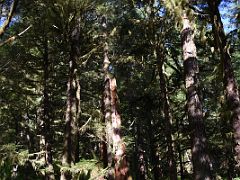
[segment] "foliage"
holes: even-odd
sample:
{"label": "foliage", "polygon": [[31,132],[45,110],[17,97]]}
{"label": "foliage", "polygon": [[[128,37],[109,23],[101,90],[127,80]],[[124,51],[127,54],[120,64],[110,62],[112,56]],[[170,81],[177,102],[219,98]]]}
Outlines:
{"label": "foliage", "polygon": [[[22,0],[17,7],[13,20],[0,39],[0,43],[5,40],[17,34],[30,25],[33,27],[10,43],[0,47],[0,172],[0,179],[41,179],[51,171],[42,158],[43,154],[40,144],[42,132],[41,125],[41,113],[45,106],[44,102],[46,88],[48,93],[48,114],[50,130],[48,138],[52,148],[54,176],[57,180],[60,176],[62,171],[70,172],[72,179],[105,179],[109,174],[109,169],[104,167],[101,157],[101,147],[106,131],[103,106],[104,74],[103,69],[104,43],[108,42],[109,50],[108,54],[111,62],[109,70],[117,80],[118,106],[122,121],[121,134],[125,142],[130,172],[130,176],[134,179],[140,179],[143,171],[145,179],[154,179],[154,171],[156,167],[160,167],[160,180],[169,178],[168,165],[168,141],[166,131],[166,122],[159,69],[159,56],[164,61],[162,67],[166,82],[166,86],[172,119],[171,134],[179,178],[191,178],[192,174],[191,155],[191,125],[188,120],[186,109],[186,91],[184,81],[184,75],[180,32],[181,32],[181,16],[185,9],[193,23],[198,57],[200,82],[199,87],[201,99],[203,106],[206,134],[208,139],[208,149],[211,159],[213,176],[219,179],[233,178],[238,176],[232,169],[234,162],[233,153],[233,135],[231,115],[224,98],[223,67],[214,39],[213,33],[208,18],[208,7],[205,1],[157,1],[135,0],[110,1],[104,0],[99,1],[81,0],[38,0],[32,1]],[[74,28],[80,25],[80,42],[79,46],[80,54],[77,61],[78,77],[81,86],[80,99],[81,111],[79,121],[79,161],[69,167],[62,165],[63,139],[66,132],[64,122],[66,112],[67,94],[67,82],[69,77],[68,64],[71,53],[71,38]],[[239,3],[222,0],[220,8],[229,7],[234,9],[233,13],[226,11],[224,17],[231,21],[233,26],[227,29],[226,36],[228,45],[227,49],[231,55],[236,80],[240,83],[240,79],[239,24]],[[1,18],[6,17],[6,12],[12,1],[0,1]],[[48,56],[47,79],[45,75],[46,51]],[[107,28],[102,27],[104,17],[107,23]]]}

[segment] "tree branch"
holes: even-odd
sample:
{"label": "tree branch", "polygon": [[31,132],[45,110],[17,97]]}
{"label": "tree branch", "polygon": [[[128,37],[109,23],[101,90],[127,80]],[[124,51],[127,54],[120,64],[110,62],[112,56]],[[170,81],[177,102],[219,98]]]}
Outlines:
{"label": "tree branch", "polygon": [[3,35],[6,29],[9,25],[12,19],[13,15],[16,10],[17,5],[19,1],[20,0],[14,0],[14,1],[11,6],[11,8],[8,14],[7,18],[4,22],[1,28],[0,29],[0,37]]}
{"label": "tree branch", "polygon": [[193,10],[196,15],[204,17],[208,17],[210,15],[206,12],[205,12],[197,7],[190,4],[188,4],[188,7]]}
{"label": "tree branch", "polygon": [[18,34],[11,37],[2,42],[0,42],[0,47],[8,43],[10,43],[14,41],[17,37],[19,37],[29,30],[32,26],[31,24],[29,27],[28,27],[24,30]]}
{"label": "tree branch", "polygon": [[178,74],[181,74],[180,70],[179,70],[173,65],[167,61],[165,61],[166,64],[174,70],[176,70],[174,71]]}

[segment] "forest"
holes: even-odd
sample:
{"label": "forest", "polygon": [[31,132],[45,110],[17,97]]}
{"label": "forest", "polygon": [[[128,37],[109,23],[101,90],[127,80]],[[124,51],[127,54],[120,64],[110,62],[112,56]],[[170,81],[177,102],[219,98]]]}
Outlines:
{"label": "forest", "polygon": [[239,92],[240,76],[240,0],[84,0],[0,0],[0,180],[151,180],[240,180],[240,96]]}

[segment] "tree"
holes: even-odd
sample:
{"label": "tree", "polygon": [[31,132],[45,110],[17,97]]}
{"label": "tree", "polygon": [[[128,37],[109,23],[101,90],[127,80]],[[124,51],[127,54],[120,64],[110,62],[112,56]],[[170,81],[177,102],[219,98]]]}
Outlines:
{"label": "tree", "polygon": [[[79,127],[78,125],[80,109],[80,88],[77,71],[78,72],[77,64],[77,60],[80,54],[80,48],[79,50],[80,42],[80,23],[75,25],[77,26],[72,30],[70,38],[71,47],[69,59],[69,75],[68,73],[69,78],[67,84],[67,105],[66,109],[65,130],[65,134],[64,145],[63,158],[62,162],[64,166],[65,165],[71,166],[72,163],[76,163],[79,155],[78,148],[78,132]],[[69,179],[68,175],[67,175],[63,172],[61,178],[62,180],[66,179]]]}
{"label": "tree", "polygon": [[112,133],[113,129],[112,128],[111,109],[111,91],[110,89],[111,73],[109,72],[110,68],[110,64],[108,52],[109,50],[107,39],[108,39],[107,32],[107,21],[105,17],[102,17],[102,29],[104,30],[103,34],[104,38],[104,57],[103,62],[104,82],[103,99],[103,103],[102,107],[103,115],[104,120],[103,120],[105,127],[105,132],[103,146],[103,152],[102,152],[104,167],[108,167],[109,169],[109,174],[108,172],[109,179],[113,179],[114,175],[112,171],[113,155],[112,156],[113,149],[112,144],[113,146]]}
{"label": "tree", "polygon": [[[165,132],[167,140],[167,148],[168,153],[167,157],[169,166],[169,176],[171,180],[176,180],[177,178],[177,170],[175,158],[174,149],[174,145],[172,135],[172,123],[173,123],[171,111],[170,112],[169,96],[167,87],[166,83],[166,78],[164,74],[164,59],[161,58],[165,56],[158,53],[157,53],[158,63],[158,71],[160,79],[161,98],[163,102],[163,109],[165,121]],[[165,52],[163,50],[161,51],[161,50],[157,52],[162,52]]]}
{"label": "tree", "polygon": [[[5,31],[8,27],[10,23],[12,20],[14,14],[16,10],[19,0],[15,0],[12,2],[12,6],[11,4],[10,10],[7,15],[6,20],[5,20],[0,28],[0,37],[2,37],[5,32]],[[0,2],[1,4],[5,2],[3,1],[1,2]],[[1,9],[1,13],[2,11],[4,9]]]}
{"label": "tree", "polygon": [[199,71],[197,63],[196,47],[193,38],[193,30],[189,20],[186,13],[183,13],[182,20],[183,28],[181,33],[182,41],[183,54],[184,64],[185,79],[187,94],[186,93],[187,99],[187,106],[188,120],[190,121],[192,133],[192,158],[194,175],[194,179],[211,179],[210,165],[210,161],[209,156],[207,152],[207,140],[205,132],[205,126],[203,120],[203,116],[201,100],[198,93],[199,89],[198,88],[198,75]]}
{"label": "tree", "polygon": [[215,47],[218,52],[219,52],[220,56],[221,62],[223,65],[223,77],[225,92],[225,96],[227,105],[229,109],[232,113],[232,121],[234,133],[235,149],[236,160],[236,164],[235,168],[239,173],[240,157],[240,128],[239,130],[240,124],[240,103],[238,87],[237,83],[234,76],[234,71],[232,66],[231,57],[229,53],[229,46],[227,43],[227,39],[225,34],[223,25],[219,11],[218,7],[221,2],[222,1],[208,1],[210,15],[215,43]]}
{"label": "tree", "polygon": [[46,165],[47,170],[45,175],[46,179],[53,180],[55,179],[54,175],[53,164],[52,147],[52,143],[51,124],[52,124],[51,117],[51,107],[49,93],[49,73],[50,75],[49,68],[50,70],[49,65],[50,64],[49,59],[49,52],[48,54],[49,49],[48,40],[46,36],[43,43],[43,95],[43,99],[42,106],[40,109],[39,116],[39,120],[40,140],[40,152],[43,152],[43,159]]}
{"label": "tree", "polygon": [[[127,179],[129,175],[128,172],[129,171],[126,152],[126,145],[122,139],[121,128],[121,117],[119,111],[118,104],[119,102],[117,93],[117,89],[116,78],[112,74],[110,70],[112,65],[110,65],[110,61],[108,56],[109,50],[107,39],[108,38],[106,29],[107,27],[106,17],[102,17],[102,26],[104,30],[103,37],[104,35],[104,58],[103,62],[104,80],[103,104],[104,121],[106,126],[106,141],[107,147],[106,149],[107,155],[105,155],[105,159],[107,156],[107,164],[109,169],[108,178],[113,179],[120,180]],[[113,174],[111,167],[114,163],[114,172]]]}
{"label": "tree", "polygon": [[[237,176],[237,172],[234,168],[233,130],[229,122],[234,115],[234,98],[224,96],[223,88],[234,91],[232,95],[237,95],[237,82],[240,82],[239,59],[239,33],[237,29],[232,29],[225,26],[225,17],[238,27],[238,8],[232,12],[222,10],[226,7],[237,7],[234,0],[212,1],[172,0],[168,1],[148,0],[97,1],[85,0],[38,0],[34,1],[20,0],[11,21],[6,27],[0,41],[0,90],[0,178],[5,179],[138,179],[230,179]],[[0,0],[0,5],[2,25],[8,18],[14,0]],[[232,58],[226,62],[225,50]],[[224,35],[220,29],[231,32]],[[219,56],[223,56],[225,60],[218,61]],[[225,88],[232,83],[233,88]],[[213,14],[216,27],[214,31]],[[216,1],[213,8],[209,6]],[[219,11],[223,13],[219,19]],[[227,67],[230,61],[231,68]]]}
{"label": "tree", "polygon": [[[164,131],[167,141],[167,158],[169,169],[168,174],[171,180],[176,180],[177,178],[177,168],[174,150],[175,142],[174,144],[173,133],[173,119],[171,111],[171,108],[169,100],[169,94],[168,90],[166,77],[164,73],[164,64],[166,60],[166,58],[164,58],[167,54],[165,50],[164,45],[166,44],[165,39],[161,35],[157,34],[156,44],[155,46],[155,50],[157,62],[157,67],[159,78],[160,91],[161,93],[160,97],[162,101],[161,109],[162,109],[164,116],[165,121],[164,125],[165,125]],[[165,26],[169,25],[166,22]],[[157,30],[153,31],[156,32],[156,31]],[[162,30],[163,31],[166,29]]]}

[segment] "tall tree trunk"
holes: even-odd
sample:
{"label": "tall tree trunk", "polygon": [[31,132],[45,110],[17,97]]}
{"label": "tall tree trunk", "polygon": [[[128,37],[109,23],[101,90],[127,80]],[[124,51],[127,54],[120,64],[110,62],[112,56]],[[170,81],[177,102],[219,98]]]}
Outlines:
{"label": "tall tree trunk", "polygon": [[105,166],[107,165],[110,169],[110,176],[114,175],[112,171],[111,173],[111,169],[113,161],[113,154],[112,156],[113,149],[112,145],[113,147],[112,133],[113,135],[112,128],[111,109],[111,100],[110,83],[111,79],[109,71],[109,66],[110,62],[108,58],[108,45],[109,44],[105,43],[104,54],[104,68],[103,66],[104,72],[104,93],[103,97],[104,97],[103,101],[104,105],[103,103],[104,111],[103,109],[104,115],[104,120],[106,127],[106,136],[105,153],[104,158]]}
{"label": "tall tree trunk", "polygon": [[[107,164],[109,168],[108,179],[123,180],[128,179],[128,164],[126,156],[126,148],[121,136],[121,118],[118,109],[117,105],[118,101],[117,92],[116,80],[113,76],[109,71],[110,63],[108,55],[108,51],[107,34],[106,30],[107,24],[106,19],[104,16],[102,20],[103,21],[102,25],[104,29],[104,59],[103,63],[104,79],[103,105],[104,120],[106,125],[106,146],[104,142],[102,147],[107,149],[107,155],[103,155],[105,158],[105,165]],[[112,170],[112,165],[114,162],[114,173]]]}
{"label": "tall tree trunk", "polygon": [[[156,33],[157,31],[155,25],[154,27],[154,22],[155,14],[154,5],[155,1],[151,0],[150,3],[150,22],[149,27],[151,34],[151,38],[154,43],[155,41],[154,53],[156,57],[157,61],[157,65],[160,81],[161,98],[163,102],[163,104],[162,108],[165,120],[165,128],[164,130],[166,135],[167,141],[167,151],[168,169],[168,173],[170,180],[177,180],[177,171],[176,162],[174,154],[174,148],[172,134],[172,116],[171,116],[169,100],[167,87],[166,84],[166,80],[163,71],[164,56],[158,52],[163,51],[163,47],[159,46],[158,42],[160,38],[156,38]],[[157,176],[159,169],[158,167],[156,170],[156,174],[155,178],[159,178],[161,177]]]}
{"label": "tall tree trunk", "polygon": [[104,167],[107,167],[111,169],[112,163],[112,135],[111,116],[111,104],[110,85],[110,76],[108,72],[109,64],[110,63],[108,59],[106,49],[108,48],[106,43],[106,45],[104,55],[104,83],[103,102],[103,115],[104,119],[103,120],[105,124],[105,135],[103,136],[102,149],[102,158],[104,165]]}
{"label": "tall tree trunk", "polygon": [[154,180],[162,179],[163,177],[163,172],[161,167],[160,164],[158,149],[158,148],[156,145],[157,143],[154,131],[155,128],[159,126],[155,125],[157,124],[154,120],[152,115],[151,108],[152,107],[153,107],[152,103],[153,103],[151,98],[147,96],[144,99],[146,103],[146,112],[144,112],[148,114],[147,124],[148,128],[148,133],[150,152],[150,161],[152,165],[153,169],[152,168]]}
{"label": "tall tree trunk", "polygon": [[49,60],[48,45],[48,41],[46,37],[45,38],[43,44],[43,99],[42,104],[38,111],[39,115],[38,117],[38,121],[40,132],[40,151],[41,153],[39,157],[44,163],[46,167],[45,178],[45,179],[49,180],[53,180],[55,179],[54,174],[51,144],[51,134],[50,129],[51,117],[50,112],[51,112],[50,108],[49,91]]}
{"label": "tall tree trunk", "polygon": [[113,135],[112,129],[111,108],[111,92],[110,87],[111,75],[109,71],[110,61],[109,62],[108,51],[109,49],[107,41],[107,24],[106,19],[104,16],[102,19],[103,36],[104,38],[104,57],[103,62],[104,82],[103,98],[102,103],[103,121],[105,124],[105,133],[103,136],[103,140],[101,144],[101,154],[104,166],[104,167],[108,167],[108,179],[114,179],[114,171],[112,167],[113,161],[113,154],[112,156],[113,151],[113,147],[112,133]]}
{"label": "tall tree trunk", "polygon": [[153,167],[153,172],[154,180],[157,180],[163,178],[163,175],[162,170],[160,166],[159,157],[157,150],[157,148],[155,144],[156,143],[155,140],[154,135],[152,131],[154,127],[153,127],[155,123],[152,124],[151,120],[152,119],[148,120],[148,125],[149,131],[148,129],[150,148],[150,160]]}
{"label": "tall tree trunk", "polygon": [[155,144],[154,135],[152,133],[152,127],[153,129],[152,125],[150,124],[151,122],[149,119],[149,125],[150,125],[152,126],[149,126],[149,130],[150,146],[150,160],[153,167],[153,174],[154,180],[157,180],[163,178],[163,174],[162,170],[160,166],[159,157],[157,150],[157,148]]}
{"label": "tall tree trunk", "polygon": [[185,75],[185,79],[187,94],[187,104],[188,118],[190,122],[192,131],[192,158],[194,177],[195,180],[211,179],[210,160],[207,151],[207,141],[205,131],[205,127],[203,119],[202,106],[198,92],[198,67],[196,53],[196,48],[193,38],[194,40],[193,30],[191,26],[190,21],[185,13],[182,18],[183,29],[181,34],[182,38],[184,66]]}
{"label": "tall tree trunk", "polygon": [[[64,147],[63,151],[63,155],[62,164],[69,167],[73,164],[75,164],[78,158],[79,154],[80,153],[76,151],[79,149],[79,141],[78,143],[79,132],[78,125],[80,109],[80,86],[79,81],[77,77],[77,60],[79,56],[80,52],[79,48],[80,44],[80,29],[79,24],[73,31],[71,35],[71,46],[69,62],[69,72],[68,76],[69,76],[67,84],[67,105],[65,121]],[[71,173],[62,171],[61,178],[61,180],[67,180],[71,179]]]}
{"label": "tall tree trunk", "polygon": [[161,94],[161,98],[163,102],[163,109],[165,121],[165,132],[167,140],[167,155],[169,170],[169,176],[170,180],[177,180],[177,170],[175,157],[174,152],[174,148],[172,134],[172,116],[170,110],[169,98],[166,81],[165,76],[163,71],[164,61],[162,57],[159,53],[157,53],[158,65],[158,71],[160,79],[160,86]]}
{"label": "tall tree trunk", "polygon": [[114,160],[115,178],[115,180],[127,180],[129,176],[129,169],[126,154],[126,146],[124,142],[123,141],[121,133],[121,118],[119,112],[118,105],[117,86],[115,77],[112,77],[110,80],[110,84],[111,104],[111,109],[112,129],[113,132],[112,136],[113,144]]}
{"label": "tall tree trunk", "polygon": [[44,58],[43,56],[44,64],[44,68],[43,66],[44,74],[44,78],[43,83],[44,81],[43,100],[43,114],[44,128],[42,132],[42,136],[44,140],[45,139],[44,145],[45,155],[45,161],[47,169],[46,175],[46,179],[49,180],[53,180],[55,179],[54,175],[53,162],[52,157],[51,138],[50,124],[51,122],[50,110],[49,91],[49,67],[49,61],[48,44],[48,40],[46,39],[44,43]]}
{"label": "tall tree trunk", "polygon": [[[225,113],[226,111],[220,114],[221,120],[221,133],[222,139],[224,146],[223,152],[225,157],[224,163],[227,167],[226,166],[227,172],[227,179],[233,179],[235,177],[234,168],[234,157],[233,142],[233,138],[232,136],[228,137],[227,134],[228,132],[229,134],[229,128],[225,128],[229,126],[229,122],[227,117],[229,117],[228,112],[226,115]],[[224,109],[222,110],[224,111]]]}
{"label": "tall tree trunk", "polygon": [[224,30],[223,24],[221,18],[218,7],[221,1],[208,0],[208,3],[211,20],[214,36],[216,47],[220,54],[221,63],[223,64],[223,78],[225,91],[225,95],[227,106],[232,113],[232,121],[234,133],[235,149],[235,159],[236,163],[235,165],[235,169],[240,175],[240,103],[238,87],[237,83],[235,78],[228,46],[227,47],[226,36]]}

